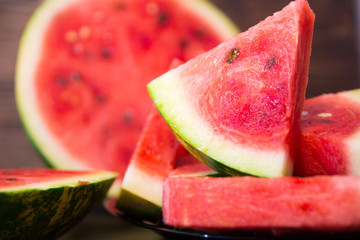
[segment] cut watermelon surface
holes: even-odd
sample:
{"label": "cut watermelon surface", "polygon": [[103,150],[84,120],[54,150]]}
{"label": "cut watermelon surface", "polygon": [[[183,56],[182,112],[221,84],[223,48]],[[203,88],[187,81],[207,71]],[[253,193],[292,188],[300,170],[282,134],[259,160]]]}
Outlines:
{"label": "cut watermelon surface", "polygon": [[246,177],[225,177],[221,178],[205,177],[179,177],[169,178],[165,181],[164,188],[163,219],[165,224],[181,228],[222,230],[221,229],[303,229],[325,231],[356,230],[360,229],[360,178],[352,176],[321,176],[305,178],[294,177],[262,178]]}
{"label": "cut watermelon surface", "polygon": [[303,176],[320,175],[360,175],[360,89],[346,91],[333,94],[326,94],[306,100],[303,111],[301,123],[301,137],[298,146],[298,155],[295,164],[294,174]]}
{"label": "cut watermelon surface", "polygon": [[0,239],[12,239],[16,240],[29,239],[55,239],[77,223],[105,198],[107,192],[117,176],[117,173],[102,171],[61,171],[49,169],[0,169]]}
{"label": "cut watermelon surface", "polygon": [[122,178],[152,104],[145,87],[148,82],[168,70],[171,61],[175,58],[185,61],[202,52],[210,49],[237,32],[231,21],[212,5],[204,1],[130,0],[46,0],[36,11],[27,26],[20,44],[16,73],[16,99],[20,115],[29,136],[36,147],[51,166],[64,169],[110,169],[118,172]]}
{"label": "cut watermelon surface", "polygon": [[308,76],[308,69],[314,20],[314,14],[305,0],[298,0],[291,3],[281,11],[268,18],[246,31],[235,36],[207,52],[200,55],[154,80],[148,84],[148,89],[155,104],[175,133],[187,149],[209,166],[220,172],[224,172],[231,175],[244,173],[254,175],[269,177],[287,175],[291,175],[295,156],[295,140],[299,133],[301,112],[303,105]]}

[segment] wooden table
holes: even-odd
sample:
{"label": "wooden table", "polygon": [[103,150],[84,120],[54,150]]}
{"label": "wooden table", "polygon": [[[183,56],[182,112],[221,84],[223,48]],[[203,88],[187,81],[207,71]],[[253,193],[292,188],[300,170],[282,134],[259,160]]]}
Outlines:
{"label": "wooden table", "polygon": [[[309,0],[311,6],[316,14],[316,19],[310,68],[309,81],[307,92],[307,98],[324,93],[340,91],[359,87],[358,66],[358,23],[358,1],[331,0],[325,1]],[[14,98],[14,73],[18,43],[22,32],[27,21],[34,10],[42,1],[37,0],[0,0],[0,168],[23,167],[41,167],[45,165],[34,150],[26,136],[19,119]],[[122,239],[139,238],[145,234],[147,239],[159,239],[158,235],[143,229],[136,235],[135,226],[129,230],[124,227],[119,230],[119,226],[128,226],[120,221],[115,220],[100,210],[94,212],[76,228],[65,235],[61,239],[98,239],[101,235],[103,239]],[[290,1],[283,0],[214,0],[212,1],[226,12],[238,25],[241,30],[245,30],[274,12],[279,10]],[[85,238],[80,236],[87,233]]]}

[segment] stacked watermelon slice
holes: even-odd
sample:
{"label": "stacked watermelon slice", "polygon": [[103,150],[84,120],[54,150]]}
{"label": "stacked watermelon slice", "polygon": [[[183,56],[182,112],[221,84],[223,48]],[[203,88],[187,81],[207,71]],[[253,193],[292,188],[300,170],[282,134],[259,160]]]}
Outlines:
{"label": "stacked watermelon slice", "polygon": [[[305,101],[314,21],[315,16],[306,0],[296,0],[278,12],[246,31],[228,39],[235,29],[227,18],[202,1],[145,1],[89,0],[85,9],[82,0],[48,1],[37,16],[46,16],[46,20],[36,16],[28,29],[35,29],[26,33],[20,49],[16,86],[19,110],[26,128],[34,144],[48,161],[56,168],[115,170],[120,174],[111,195],[117,197],[116,207],[126,214],[146,219],[160,219],[166,224],[177,228],[214,230],[253,229],[301,229],[328,231],[360,230],[360,173],[359,142],[360,90],[325,95]],[[131,20],[140,15],[139,26],[134,26]],[[114,33],[132,40],[128,41],[114,37]],[[60,56],[53,63],[48,62],[53,55]],[[114,28],[114,22],[121,22],[124,26]],[[40,43],[29,48],[28,41]],[[170,70],[175,60],[179,66]],[[78,16],[68,21],[69,16]]]}

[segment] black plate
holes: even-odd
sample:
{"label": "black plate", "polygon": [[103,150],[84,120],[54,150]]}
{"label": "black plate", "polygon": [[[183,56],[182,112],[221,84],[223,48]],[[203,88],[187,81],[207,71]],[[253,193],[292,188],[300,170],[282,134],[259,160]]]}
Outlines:
{"label": "black plate", "polygon": [[321,239],[332,240],[349,239],[360,240],[360,232],[309,232],[289,230],[280,230],[276,231],[264,230],[233,230],[207,231],[175,228],[164,224],[160,221],[152,221],[141,219],[127,215],[115,208],[116,199],[107,199],[104,205],[107,210],[114,215],[119,217],[129,223],[152,230],[169,239],[185,239],[187,240],[204,239],[241,240],[272,240],[270,239],[279,240],[295,240],[306,239],[304,240]]}

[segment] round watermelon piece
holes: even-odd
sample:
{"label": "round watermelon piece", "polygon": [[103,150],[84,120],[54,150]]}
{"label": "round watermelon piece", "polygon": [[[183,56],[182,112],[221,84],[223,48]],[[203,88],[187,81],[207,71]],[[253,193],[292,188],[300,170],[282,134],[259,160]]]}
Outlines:
{"label": "round watermelon piece", "polygon": [[22,239],[54,239],[58,237],[75,225],[95,207],[101,203],[117,176],[117,173],[106,171],[63,171],[51,169],[0,169],[0,238],[17,240]]}
{"label": "round watermelon piece", "polygon": [[294,174],[302,176],[321,175],[360,175],[360,89],[356,89],[332,94],[325,94],[315,97],[306,100],[302,114],[301,125],[301,135],[299,139],[297,156],[294,169]]}
{"label": "round watermelon piece", "polygon": [[30,20],[23,34],[19,49],[16,71],[16,100],[21,119],[30,139],[47,163],[56,168],[67,169],[101,169],[117,171],[121,181],[152,104],[146,88],[148,82],[167,71],[174,58],[186,61],[211,48],[238,32],[232,22],[221,12],[207,1],[159,0],[46,0],[39,7]]}
{"label": "round watermelon piece", "polygon": [[154,103],[185,147],[203,162],[215,170],[231,175],[238,175],[247,174],[268,177],[291,175],[295,156],[295,140],[299,134],[301,110],[304,102],[307,83],[314,20],[315,16],[306,0],[298,0],[291,3],[283,9],[246,31],[231,38],[212,49],[196,57],[150,82],[148,88]]}

